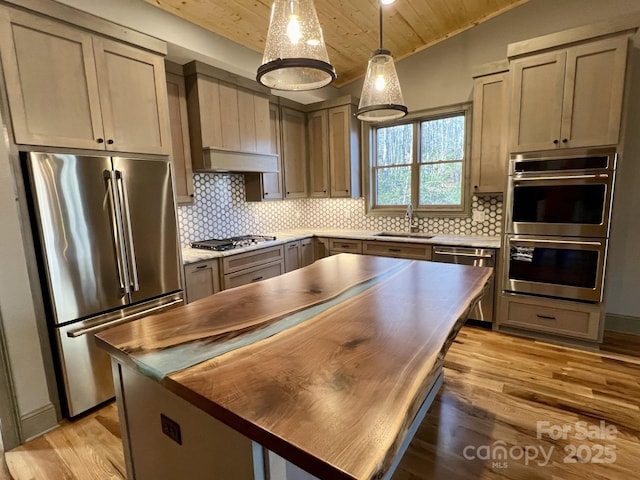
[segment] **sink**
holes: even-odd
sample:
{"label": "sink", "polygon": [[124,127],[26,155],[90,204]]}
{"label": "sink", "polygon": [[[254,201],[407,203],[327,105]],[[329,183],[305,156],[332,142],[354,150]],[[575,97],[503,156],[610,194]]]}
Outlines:
{"label": "sink", "polygon": [[423,233],[415,233],[393,232],[383,232],[372,235],[379,237],[387,237],[406,238],[410,238],[429,239],[434,237],[434,235],[427,234]]}

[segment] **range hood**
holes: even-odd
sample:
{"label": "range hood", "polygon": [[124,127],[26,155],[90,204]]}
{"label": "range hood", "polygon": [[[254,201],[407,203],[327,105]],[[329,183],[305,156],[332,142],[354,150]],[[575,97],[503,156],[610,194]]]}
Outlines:
{"label": "range hood", "polygon": [[203,164],[201,168],[194,169],[194,171],[201,172],[226,172],[239,173],[252,172],[256,173],[273,172],[279,172],[278,154],[269,154],[233,151],[217,148],[205,147],[203,150]]}

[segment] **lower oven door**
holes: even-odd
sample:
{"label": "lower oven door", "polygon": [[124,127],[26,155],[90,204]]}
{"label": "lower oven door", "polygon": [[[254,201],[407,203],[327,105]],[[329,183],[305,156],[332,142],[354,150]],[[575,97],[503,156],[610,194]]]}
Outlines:
{"label": "lower oven door", "polygon": [[603,275],[606,259],[606,239],[545,237],[517,235],[506,235],[505,277],[505,291],[591,302],[596,303],[602,301]]}

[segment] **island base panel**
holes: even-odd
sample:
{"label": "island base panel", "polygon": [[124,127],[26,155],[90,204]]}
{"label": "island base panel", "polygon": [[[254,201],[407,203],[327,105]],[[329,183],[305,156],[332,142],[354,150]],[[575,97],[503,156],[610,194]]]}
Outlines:
{"label": "island base panel", "polygon": [[[166,389],[160,384],[127,365],[112,360],[114,379],[128,476],[128,480],[173,480],[177,478],[188,478],[192,480],[223,478],[255,480],[316,480],[314,476],[246,437]],[[443,382],[443,374],[441,368],[434,377],[434,381],[428,394],[413,421],[397,456],[385,479],[390,479],[406,449],[435,398]]]}
{"label": "island base panel", "polygon": [[120,419],[124,446],[128,480],[172,480],[183,478],[192,480],[231,479],[264,480],[264,462],[261,449],[257,449],[258,458],[254,458],[254,450],[252,441],[166,389],[162,385],[124,364],[113,361]]}

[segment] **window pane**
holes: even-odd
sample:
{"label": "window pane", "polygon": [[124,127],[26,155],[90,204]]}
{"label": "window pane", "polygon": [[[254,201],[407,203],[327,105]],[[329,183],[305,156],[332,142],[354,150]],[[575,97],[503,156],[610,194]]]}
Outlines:
{"label": "window pane", "polygon": [[434,120],[425,121],[421,123],[421,163],[433,162],[451,160],[462,160],[464,153],[464,115]]}
{"label": "window pane", "polygon": [[381,168],[376,170],[377,205],[387,206],[390,205],[407,205],[411,200],[411,167],[391,167],[389,168]]}
{"label": "window pane", "polygon": [[377,128],[377,143],[376,161],[379,166],[408,164],[412,163],[413,145],[413,128],[411,124],[381,128]]}
{"label": "window pane", "polygon": [[420,205],[460,205],[462,201],[462,162],[454,162],[456,163],[433,164],[420,165],[420,190],[419,201]]}

